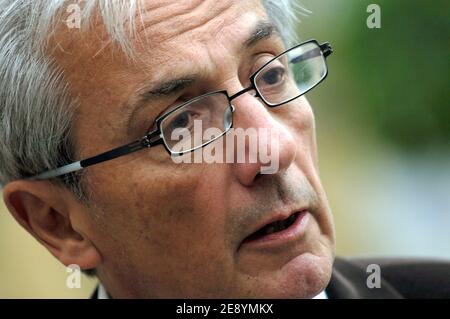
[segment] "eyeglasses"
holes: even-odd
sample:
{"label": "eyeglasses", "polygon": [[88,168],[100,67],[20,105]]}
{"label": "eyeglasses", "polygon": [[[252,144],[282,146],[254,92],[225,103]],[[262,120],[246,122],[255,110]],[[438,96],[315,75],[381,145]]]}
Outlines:
{"label": "eyeglasses", "polygon": [[[310,40],[289,49],[275,57],[266,63],[250,77],[250,86],[230,96],[227,91],[216,91],[199,96],[179,105],[157,118],[152,130],[143,137],[133,142],[88,158],[44,172],[29,178],[33,180],[42,180],[68,174],[84,168],[141,150],[162,144],[171,156],[182,155],[203,147],[218,139],[225,134],[232,128],[234,107],[231,103],[234,99],[250,91],[254,91],[254,98],[260,98],[267,107],[276,107],[290,102],[305,94],[324,80],[328,73],[326,58],[333,52],[329,43],[320,44],[315,40]],[[203,134],[212,130],[215,134]],[[204,135],[211,136],[205,139]],[[197,134],[193,131],[197,130]]]}

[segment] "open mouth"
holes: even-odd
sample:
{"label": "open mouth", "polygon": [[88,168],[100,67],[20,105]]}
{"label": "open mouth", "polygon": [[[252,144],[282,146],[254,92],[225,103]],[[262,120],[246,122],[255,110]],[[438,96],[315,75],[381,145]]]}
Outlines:
{"label": "open mouth", "polygon": [[279,220],[268,224],[264,226],[255,232],[244,239],[243,243],[247,243],[253,241],[259,240],[266,236],[276,233],[283,232],[294,224],[298,218],[301,212],[296,212],[287,218],[283,220]]}

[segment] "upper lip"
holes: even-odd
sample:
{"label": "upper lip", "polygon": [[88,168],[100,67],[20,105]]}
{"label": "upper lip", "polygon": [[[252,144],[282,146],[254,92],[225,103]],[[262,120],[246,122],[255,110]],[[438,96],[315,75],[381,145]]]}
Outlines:
{"label": "upper lip", "polygon": [[268,225],[272,223],[277,221],[281,221],[286,219],[292,215],[296,213],[308,210],[307,206],[302,208],[294,209],[287,211],[284,212],[280,211],[275,212],[277,213],[272,214],[268,217],[257,224],[251,230],[244,239],[244,240],[259,230]]}

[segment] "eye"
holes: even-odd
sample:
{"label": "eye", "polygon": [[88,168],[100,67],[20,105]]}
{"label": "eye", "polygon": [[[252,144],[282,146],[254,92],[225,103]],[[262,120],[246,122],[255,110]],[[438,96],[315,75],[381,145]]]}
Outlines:
{"label": "eye", "polygon": [[189,129],[192,125],[194,116],[196,115],[191,112],[191,111],[187,110],[182,112],[171,118],[169,123],[167,123],[167,125],[171,130],[178,129],[182,129],[186,128]]}
{"label": "eye", "polygon": [[283,64],[276,62],[278,61],[273,61],[262,70],[257,76],[255,80],[257,86],[261,93],[272,94],[277,94],[281,92],[285,89],[286,83],[287,72]]}
{"label": "eye", "polygon": [[282,67],[273,67],[266,71],[264,71],[260,78],[263,83],[260,84],[265,85],[267,85],[272,86],[282,82],[284,78],[285,72],[284,68]]}

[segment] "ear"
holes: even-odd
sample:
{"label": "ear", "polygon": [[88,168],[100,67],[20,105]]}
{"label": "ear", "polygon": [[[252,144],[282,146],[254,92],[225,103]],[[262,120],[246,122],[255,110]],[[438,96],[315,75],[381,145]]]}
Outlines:
{"label": "ear", "polygon": [[89,269],[96,268],[101,262],[100,253],[83,231],[85,227],[88,214],[86,207],[77,201],[72,193],[67,189],[61,186],[57,186],[49,181],[29,181],[19,180],[11,182],[4,187],[3,192],[4,201],[8,209],[19,224],[23,227],[53,254],[59,260],[65,265],[76,264],[82,269]]}

